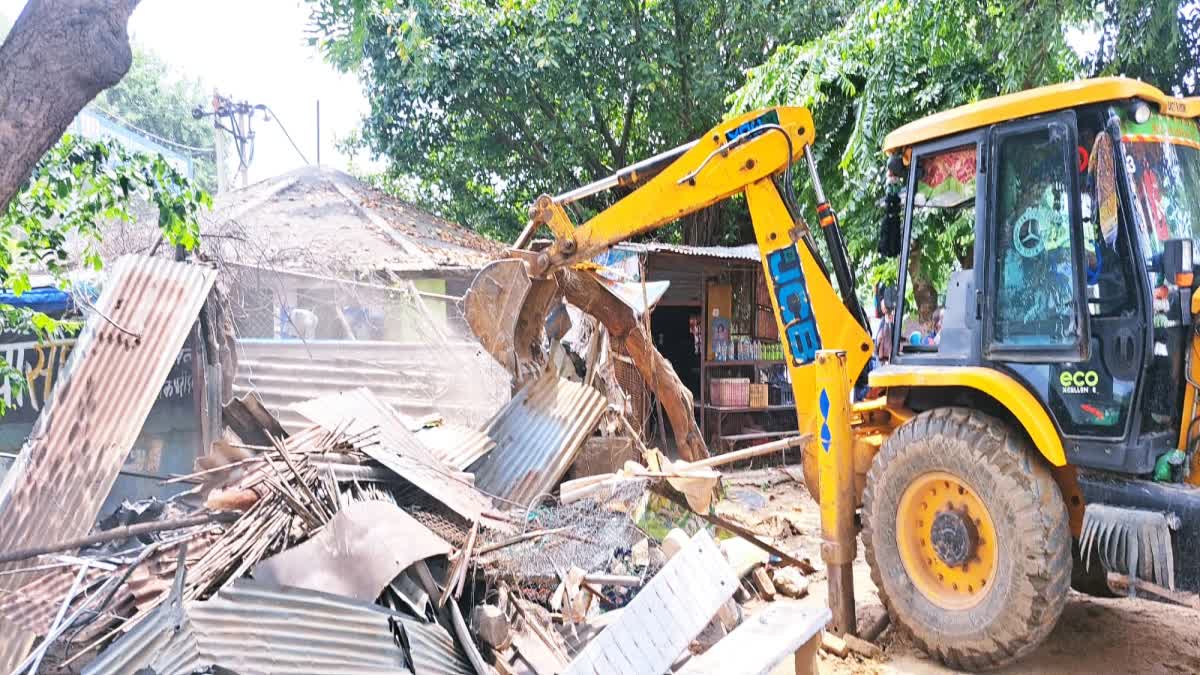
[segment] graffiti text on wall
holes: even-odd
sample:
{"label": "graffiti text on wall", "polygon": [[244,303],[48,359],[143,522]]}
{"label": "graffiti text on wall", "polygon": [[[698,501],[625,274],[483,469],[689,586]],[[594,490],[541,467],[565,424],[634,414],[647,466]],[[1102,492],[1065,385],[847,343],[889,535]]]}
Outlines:
{"label": "graffiti text on wall", "polygon": [[[61,375],[76,340],[65,340],[40,344],[34,341],[12,343],[0,345],[0,356],[10,365],[23,374],[26,385],[24,390],[12,388],[8,382],[0,382],[0,397],[10,411],[28,410],[35,413],[40,411],[48,399],[54,385]],[[160,392],[159,399],[184,399],[192,396],[194,384],[191,366],[193,349],[186,345],[180,352]]]}

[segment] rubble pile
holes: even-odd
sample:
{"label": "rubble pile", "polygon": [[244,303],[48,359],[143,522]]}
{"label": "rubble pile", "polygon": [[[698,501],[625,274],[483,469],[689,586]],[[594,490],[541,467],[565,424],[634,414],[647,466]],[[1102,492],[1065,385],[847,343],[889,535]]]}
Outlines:
{"label": "rubble pile", "polygon": [[[72,488],[94,507],[56,516],[89,520],[81,535],[0,548],[0,608],[0,666],[18,672],[153,673],[233,672],[460,673],[601,673],[722,672],[692,657],[737,636],[772,632],[746,623],[740,600],[804,595],[812,566],[713,511],[721,476],[718,466],[805,442],[800,437],[695,462],[671,461],[630,433],[628,421],[594,389],[549,371],[528,384],[480,430],[404,418],[366,388],[297,403],[292,409],[312,424],[291,434],[252,396],[228,402],[220,435],[192,472],[169,479],[189,488],[169,501],[132,502],[95,525],[106,484],[82,482]],[[605,474],[568,476],[589,439],[624,437],[638,451]],[[64,445],[27,458],[29,476],[76,450]],[[71,438],[85,448],[90,430],[84,426]],[[769,625],[796,625],[797,615],[787,614]],[[51,405],[47,425],[64,418]],[[164,342],[157,349],[168,354],[179,345]],[[825,619],[808,617],[816,632]]]}
{"label": "rubble pile", "polygon": [[[688,577],[685,618],[691,620],[655,658],[638,664],[662,673],[682,656],[709,647],[735,627],[742,613],[732,598],[741,585],[734,567],[702,527],[693,538],[676,529],[661,544],[638,527],[658,491],[689,500],[710,498],[720,474],[711,468],[661,461],[655,469],[631,462],[620,472],[580,480],[600,488],[581,496],[579,480],[522,507],[481,494],[469,475],[439,463],[432,451],[421,465],[422,479],[452,485],[444,494],[473,494],[489,505],[472,521],[387,467],[400,459],[377,426],[361,429],[348,417],[258,446],[225,439],[196,472],[175,479],[195,486],[172,501],[130,504],[102,524],[102,530],[143,532],[83,548],[76,555],[34,555],[23,561],[41,574],[0,602],[0,614],[41,636],[34,655],[86,673],[195,672],[220,666],[236,672],[428,672],[499,673],[613,672],[601,666],[628,645],[617,637],[634,615],[656,622],[681,618],[671,574]],[[606,633],[613,645],[596,641]]]}

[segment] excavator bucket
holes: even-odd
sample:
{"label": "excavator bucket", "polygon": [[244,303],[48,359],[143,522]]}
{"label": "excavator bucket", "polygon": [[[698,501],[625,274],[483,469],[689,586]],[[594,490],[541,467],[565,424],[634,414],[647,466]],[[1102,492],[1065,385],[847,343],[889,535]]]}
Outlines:
{"label": "excavator bucket", "polygon": [[519,259],[511,258],[490,263],[478,273],[464,299],[464,313],[468,324],[482,345],[502,365],[518,378],[532,366],[536,367],[543,359],[542,337],[546,319],[560,293],[555,279],[536,279],[530,277],[525,262]]}

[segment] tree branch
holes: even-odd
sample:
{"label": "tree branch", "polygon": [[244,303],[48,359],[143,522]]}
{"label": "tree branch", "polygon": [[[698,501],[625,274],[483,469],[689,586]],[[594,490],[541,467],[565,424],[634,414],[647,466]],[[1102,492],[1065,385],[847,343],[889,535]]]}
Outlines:
{"label": "tree branch", "polygon": [[600,134],[613,159],[614,165],[618,166],[622,166],[622,158],[618,157],[618,146],[609,129],[607,123],[601,116],[593,96],[590,92],[587,96],[594,126]]}

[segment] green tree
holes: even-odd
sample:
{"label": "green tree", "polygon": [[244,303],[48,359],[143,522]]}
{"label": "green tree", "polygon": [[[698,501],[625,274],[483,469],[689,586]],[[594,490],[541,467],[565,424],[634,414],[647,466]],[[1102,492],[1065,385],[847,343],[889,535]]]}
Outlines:
{"label": "green tree", "polygon": [[132,64],[128,73],[117,85],[102,92],[93,103],[95,107],[120,121],[168,141],[165,145],[178,144],[180,153],[193,155],[194,178],[200,187],[211,192],[216,190],[216,171],[213,151],[213,135],[211,121],[192,118],[192,111],[196,106],[208,107],[212,95],[206,94],[200,81],[182,76],[152,51],[135,46]]}
{"label": "green tree", "polygon": [[[777,0],[626,0],[616,2],[548,0],[427,2],[396,0],[311,0],[317,42],[331,63],[359,74],[372,108],[362,129],[362,142],[375,154],[389,160],[391,183],[409,187],[406,193],[442,215],[508,239],[523,226],[526,208],[539,193],[561,191],[606,175],[627,164],[692,139],[709,129],[724,114],[726,94],[743,81],[744,71],[782,43],[806,41],[837,23],[843,3],[800,3]],[[687,242],[712,244],[736,233],[738,223],[729,217],[730,210],[710,210],[685,222],[680,235]],[[605,200],[586,201],[578,218],[606,204]]]}
{"label": "green tree", "polygon": [[1194,96],[1200,94],[1200,2],[1189,0],[1181,2],[1118,0],[1101,0],[1093,18],[1084,28],[1099,37],[1097,47],[1085,56],[1084,65],[1090,75],[1125,75],[1154,83],[1180,96]]}
{"label": "green tree", "polygon": [[[1197,53],[1197,5],[1186,11],[1172,2],[1137,3],[1121,0],[1039,3],[1026,0],[876,0],[858,7],[838,28],[809,41],[781,46],[761,65],[749,71],[745,84],[728,99],[734,113],[776,103],[808,106],[813,110],[819,135],[815,152],[829,198],[841,209],[850,252],[868,281],[894,281],[897,270],[895,260],[881,260],[875,253],[884,175],[883,139],[889,131],[921,117],[984,98],[1092,74],[1121,73],[1173,73],[1155,83],[1165,88],[1187,91],[1195,86],[1196,58],[1176,64],[1177,54]],[[970,239],[965,220],[917,222],[909,287],[918,297],[920,315],[928,319],[937,301],[932,289],[965,254]],[[1082,57],[1071,48],[1068,37],[1072,30],[1100,43],[1100,48]],[[1171,55],[1136,46],[1162,44]]]}
{"label": "green tree", "polygon": [[[197,214],[200,207],[211,207],[210,196],[179,173],[160,156],[128,153],[118,145],[97,141],[78,140],[67,135],[44,156],[29,179],[0,215],[0,288],[19,296],[31,288],[30,273],[50,273],[66,288],[68,271],[81,267],[99,270],[102,264],[98,250],[102,223],[115,219],[131,221],[134,217],[130,209],[133,200],[143,200],[157,207],[159,226],[168,242],[191,250],[199,241]],[[0,302],[0,328],[9,332],[33,332],[41,339],[77,328],[76,324],[55,320],[42,313]],[[23,387],[23,374],[0,360],[0,378],[16,389]],[[4,403],[0,400],[0,415],[4,414]]]}

